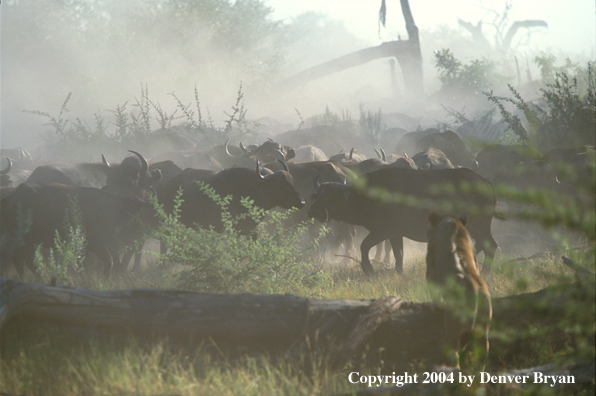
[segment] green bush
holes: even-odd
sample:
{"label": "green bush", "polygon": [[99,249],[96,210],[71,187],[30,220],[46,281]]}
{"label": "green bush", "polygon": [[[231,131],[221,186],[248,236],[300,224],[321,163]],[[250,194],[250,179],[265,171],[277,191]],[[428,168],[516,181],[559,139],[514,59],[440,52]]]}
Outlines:
{"label": "green bush", "polygon": [[[526,102],[521,95],[512,85],[508,85],[513,98],[502,97],[494,95],[492,91],[484,93],[490,101],[496,104],[509,128],[519,141],[533,145],[544,151],[554,148],[571,147],[582,145],[594,145],[596,136],[596,80],[593,63],[588,62],[585,73],[586,79],[585,92],[581,88],[576,77],[569,78],[565,72],[558,72],[553,83],[546,83],[545,88],[541,88],[543,105]],[[505,103],[510,103],[524,116],[524,120],[517,114],[511,112],[506,108]]]}
{"label": "green bush", "polygon": [[478,95],[483,91],[493,87],[493,86],[503,79],[497,72],[495,63],[486,59],[479,59],[473,60],[468,64],[464,64],[456,58],[452,52],[448,49],[443,49],[439,51],[435,51],[435,65],[439,73],[439,79],[442,84],[439,94],[440,97],[447,99],[465,100]]}
{"label": "green bush", "polygon": [[[318,242],[318,238],[305,247],[301,247],[298,242],[307,231],[308,224],[302,223],[284,229],[283,222],[290,214],[273,211],[267,212],[254,206],[251,200],[244,198],[240,202],[247,212],[233,217],[228,210],[232,197],[219,197],[212,188],[199,182],[201,191],[216,202],[222,211],[223,232],[219,233],[210,228],[199,228],[195,230],[185,227],[180,221],[180,210],[182,190],[177,193],[173,214],[166,214],[161,207],[155,206],[163,224],[159,229],[160,238],[167,244],[170,253],[161,260],[180,264],[185,267],[173,274],[179,286],[185,289],[219,293],[290,293],[298,288],[319,283],[323,278],[318,268],[309,263],[307,254]],[[258,225],[251,235],[243,236],[235,227],[237,223],[246,218],[253,219]]]}
{"label": "green bush", "polygon": [[[247,111],[244,105],[244,94],[240,83],[236,100],[230,112],[223,111],[227,118],[222,126],[215,125],[207,108],[208,120],[203,120],[197,87],[194,91],[195,110],[190,107],[194,104],[184,104],[174,93],[170,94],[176,102],[176,108],[170,115],[165,111],[160,103],[150,100],[147,84],[142,86],[140,99],[135,98],[130,110],[128,101],[107,112],[112,114],[112,121],[108,121],[101,110],[94,114],[94,124],[78,117],[72,119],[67,117],[69,102],[73,93],[68,94],[57,116],[38,110],[25,112],[42,117],[48,121],[44,124],[50,128],[47,141],[57,157],[72,158],[73,153],[82,153],[81,147],[93,147],[97,152],[106,151],[111,152],[124,146],[143,147],[155,140],[170,134],[181,134],[198,144],[205,141],[210,145],[222,144],[228,139],[234,144],[255,138],[260,124],[246,119]],[[152,129],[156,121],[159,129]]]}
{"label": "green bush", "polygon": [[61,237],[60,233],[56,229],[54,240],[54,247],[49,249],[48,257],[44,258],[39,245],[36,249],[34,259],[34,264],[39,274],[44,282],[49,282],[53,279],[57,283],[75,285],[73,277],[83,270],[83,263],[85,259],[86,237],[83,222],[82,213],[75,196],[69,196],[69,206],[64,221],[65,236]]}

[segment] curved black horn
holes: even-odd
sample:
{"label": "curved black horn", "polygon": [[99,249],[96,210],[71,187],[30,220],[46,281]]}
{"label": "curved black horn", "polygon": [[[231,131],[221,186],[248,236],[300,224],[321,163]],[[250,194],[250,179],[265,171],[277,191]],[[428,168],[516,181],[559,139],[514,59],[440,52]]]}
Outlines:
{"label": "curved black horn", "polygon": [[32,161],[32,158],[29,152],[25,149],[21,148],[20,150],[21,150],[25,157]]}
{"label": "curved black horn", "polygon": [[226,154],[230,157],[234,157],[232,158],[236,157],[230,153],[228,148],[229,140],[231,139],[227,139],[224,145],[224,149]]}
{"label": "curved black horn", "polygon": [[479,164],[477,160],[475,159],[473,159],[474,163],[475,163],[475,167],[474,170],[478,170],[479,166]]}
{"label": "curved black horn", "polygon": [[274,142],[274,140],[270,138],[267,138],[269,141]]}
{"label": "curved black horn", "polygon": [[404,159],[405,158],[409,158],[408,154],[405,152],[403,152]]}
{"label": "curved black horn", "polygon": [[350,151],[349,158],[347,159],[351,160],[353,159],[353,155],[354,149],[353,147]]}
{"label": "curved black horn", "polygon": [[110,166],[109,162],[106,159],[103,153],[101,155],[102,159],[102,163],[106,165],[106,166]]}
{"label": "curved black horn", "polygon": [[375,148],[373,149],[380,160],[381,158],[382,160],[382,157],[379,151]]}
{"label": "curved black horn", "polygon": [[145,186],[144,188],[149,190],[153,193],[153,197],[157,197],[157,193],[155,189],[153,187],[149,186]]}
{"label": "curved black horn", "polygon": [[314,185],[316,191],[320,186],[320,182],[319,184],[318,180],[320,176],[320,174],[316,175],[316,176],[314,180]]}
{"label": "curved black horn", "polygon": [[0,174],[8,174],[10,171],[12,167],[12,162],[10,158],[6,157],[4,158],[6,158],[8,162],[8,166],[4,169],[0,170]]}
{"label": "curved black horn", "polygon": [[260,172],[260,163],[258,159],[256,161],[256,172],[258,176],[261,180],[264,180],[265,178]]}
{"label": "curved black horn", "polygon": [[130,152],[138,156],[140,161],[141,161],[141,168],[140,172],[142,173],[146,173],[148,169],[148,165],[147,161],[142,155],[137,152],[132,150],[127,150]]}
{"label": "curved black horn", "polygon": [[286,162],[282,160],[281,161],[278,157],[277,161],[281,163],[284,167],[285,171],[289,173],[290,171],[288,166]]}
{"label": "curved black horn", "polygon": [[241,141],[239,144],[239,148],[245,153],[250,153],[250,151],[244,147],[243,143]]}
{"label": "curved black horn", "polygon": [[385,163],[386,161],[386,155],[383,149],[381,147],[380,151],[382,155],[382,159]]}
{"label": "curved black horn", "polygon": [[273,154],[276,158],[276,159],[281,161],[285,161],[285,157],[283,153],[279,150],[275,150],[274,149]]}

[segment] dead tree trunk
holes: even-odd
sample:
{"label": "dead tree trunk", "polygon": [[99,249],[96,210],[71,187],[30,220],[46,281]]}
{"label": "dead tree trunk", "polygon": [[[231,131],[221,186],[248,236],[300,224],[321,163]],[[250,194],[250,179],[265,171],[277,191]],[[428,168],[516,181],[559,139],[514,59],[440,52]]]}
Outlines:
{"label": "dead tree trunk", "polygon": [[395,57],[399,62],[402,72],[406,89],[409,94],[419,97],[423,94],[423,83],[422,60],[418,28],[415,24],[409,5],[408,0],[400,0],[409,40],[401,40],[386,42],[378,46],[366,48],[343,56],[313,67],[288,78],[281,83],[281,91],[286,92],[313,80],[370,62],[377,59],[388,57]]}
{"label": "dead tree trunk", "polygon": [[[60,334],[74,334],[97,338],[97,334],[108,337],[125,337],[132,336],[151,341],[165,338],[183,346],[212,343],[230,355],[264,353],[281,356],[308,355],[317,350],[329,352],[330,364],[337,366],[359,359],[365,349],[369,351],[366,357],[369,363],[383,359],[389,370],[407,370],[411,361],[425,361],[429,364],[444,364],[439,327],[443,318],[433,310],[430,303],[409,303],[397,297],[388,297],[376,300],[323,300],[284,295],[226,295],[154,290],[90,291],[71,287],[20,283],[0,277],[0,345],[11,345],[15,339],[22,340],[27,331],[50,324]],[[557,298],[550,300],[548,310],[537,311],[529,301],[542,301],[552,292],[547,289],[538,292],[498,299],[493,302],[493,325],[521,329],[551,324],[560,320],[563,303],[570,298],[579,300],[573,284]],[[491,340],[491,353],[517,353],[524,348],[516,344],[501,346]],[[591,302],[577,301],[581,305]]]}

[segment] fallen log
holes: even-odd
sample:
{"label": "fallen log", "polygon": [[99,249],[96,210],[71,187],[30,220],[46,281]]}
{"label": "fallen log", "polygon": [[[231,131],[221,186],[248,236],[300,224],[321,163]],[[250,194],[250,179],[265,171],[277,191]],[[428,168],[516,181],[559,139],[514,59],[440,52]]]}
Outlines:
{"label": "fallen log", "polygon": [[[10,339],[23,339],[24,329],[32,329],[49,323],[61,333],[97,339],[98,333],[108,337],[136,337],[150,341],[165,338],[181,346],[211,343],[228,356],[265,353],[271,356],[309,355],[316,351],[327,351],[331,365],[338,367],[350,361],[360,364],[373,364],[383,358],[387,370],[407,370],[411,362],[425,362],[427,366],[444,364],[440,327],[442,320],[430,303],[407,302],[398,297],[387,297],[376,300],[324,300],[285,295],[223,295],[176,291],[150,290],[91,291],[72,287],[22,283],[0,277],[0,346],[10,345]],[[557,324],[570,300],[578,304],[593,304],[593,292],[585,294],[577,283],[525,294],[495,299],[493,303],[493,329],[507,329],[516,334],[533,327],[543,328]],[[501,358],[508,354],[524,353],[531,343],[525,338],[517,343],[491,339],[491,356]],[[550,334],[554,341],[565,344],[570,336],[554,329]],[[536,341],[543,344],[549,340],[541,338]]]}

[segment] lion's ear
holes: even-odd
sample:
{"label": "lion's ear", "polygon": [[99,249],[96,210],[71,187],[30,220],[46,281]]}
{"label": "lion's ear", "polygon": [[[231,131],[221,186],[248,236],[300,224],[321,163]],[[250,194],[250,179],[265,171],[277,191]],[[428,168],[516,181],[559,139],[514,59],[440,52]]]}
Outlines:
{"label": "lion's ear", "polygon": [[467,217],[466,215],[462,215],[459,219],[459,220],[463,226],[466,226],[467,222]]}
{"label": "lion's ear", "polygon": [[438,213],[434,212],[430,214],[428,220],[432,228],[436,228],[441,218],[441,217]]}

